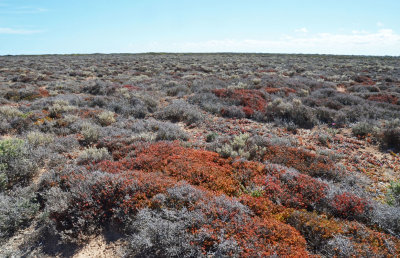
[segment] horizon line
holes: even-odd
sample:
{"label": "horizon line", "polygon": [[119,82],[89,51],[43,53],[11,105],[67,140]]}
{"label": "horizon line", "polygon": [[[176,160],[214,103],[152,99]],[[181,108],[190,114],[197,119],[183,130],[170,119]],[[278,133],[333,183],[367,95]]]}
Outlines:
{"label": "horizon line", "polygon": [[320,56],[337,56],[360,57],[392,57],[396,58],[400,57],[400,55],[371,55],[349,54],[336,54],[314,53],[286,53],[278,52],[280,53],[266,52],[161,52],[149,51],[147,52],[113,52],[107,53],[103,52],[85,53],[55,53],[33,54],[0,54],[0,57],[6,57],[11,56],[15,57],[22,56],[62,56],[85,55],[146,55],[144,54],[153,55],[165,55],[172,54],[191,55],[200,54],[198,55],[227,54],[236,54],[259,55],[297,55]]}

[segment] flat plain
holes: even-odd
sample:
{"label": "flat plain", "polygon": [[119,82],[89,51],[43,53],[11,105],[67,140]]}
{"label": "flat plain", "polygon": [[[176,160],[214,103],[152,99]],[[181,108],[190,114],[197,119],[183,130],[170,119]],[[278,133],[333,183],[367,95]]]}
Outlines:
{"label": "flat plain", "polygon": [[397,257],[400,249],[400,57],[255,54],[155,54],[0,56],[0,257],[13,257],[282,257],[333,257]]}

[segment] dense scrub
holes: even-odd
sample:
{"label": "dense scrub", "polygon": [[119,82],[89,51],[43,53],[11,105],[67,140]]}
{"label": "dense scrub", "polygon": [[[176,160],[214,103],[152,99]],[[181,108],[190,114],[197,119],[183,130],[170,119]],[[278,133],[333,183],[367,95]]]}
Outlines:
{"label": "dense scrub", "polygon": [[209,54],[199,55],[147,54],[140,55],[8,56],[0,59],[0,256],[70,256],[79,252],[94,236],[103,235],[109,238],[107,244],[118,243],[127,257],[307,257],[312,255],[347,257],[397,257],[400,252],[400,121],[400,71],[398,58],[333,56]]}

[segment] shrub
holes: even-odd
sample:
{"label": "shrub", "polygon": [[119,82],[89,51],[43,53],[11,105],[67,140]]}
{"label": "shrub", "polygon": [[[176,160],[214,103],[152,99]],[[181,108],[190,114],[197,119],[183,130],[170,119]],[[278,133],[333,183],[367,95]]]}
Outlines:
{"label": "shrub", "polygon": [[202,114],[198,108],[196,106],[188,104],[188,103],[182,100],[176,100],[162,110],[157,113],[157,117],[161,119],[167,119],[172,121],[173,122],[180,122],[180,121],[184,122],[189,125],[198,122],[202,121],[204,119]]}
{"label": "shrub", "polygon": [[385,125],[385,126],[380,137],[383,144],[386,148],[392,148],[395,150],[400,150],[400,120],[396,118],[396,120],[391,121]]}
{"label": "shrub", "polygon": [[263,160],[267,160],[272,163],[280,164],[284,165],[288,167],[292,167],[300,172],[304,173],[313,177],[318,177],[327,179],[332,180],[340,180],[344,174],[336,168],[334,162],[326,157],[312,153],[312,152],[298,148],[293,147],[279,146],[267,146]]}
{"label": "shrub", "polygon": [[245,113],[242,108],[235,106],[224,106],[220,108],[220,112],[222,116],[230,118],[236,118],[240,119],[246,117]]}
{"label": "shrub", "polygon": [[352,126],[352,131],[353,135],[360,137],[364,137],[371,134],[375,132],[376,130],[372,124],[370,123],[372,122],[360,122]]}
{"label": "shrub", "polygon": [[85,142],[89,144],[90,143],[94,143],[98,141],[99,137],[99,131],[98,127],[92,124],[88,123],[84,123],[82,126],[81,131],[82,136],[83,134],[84,140]]}
{"label": "shrub", "polygon": [[234,137],[233,141],[230,143],[225,144],[222,148],[217,148],[216,151],[218,153],[223,157],[228,158],[226,157],[231,157],[242,156],[246,158],[249,158],[250,154],[245,152],[244,149],[247,140],[249,139],[250,135],[248,134],[241,134],[239,135]]}
{"label": "shrub", "polygon": [[278,98],[273,101],[269,103],[266,111],[266,114],[269,120],[273,121],[279,119],[285,121],[290,121],[300,127],[308,129],[312,128],[313,126],[317,124],[317,120],[315,115],[312,109],[303,105],[300,100],[296,99],[291,102],[292,103],[285,102],[281,99]]}
{"label": "shrub", "polygon": [[104,160],[110,159],[111,157],[106,148],[102,148],[98,149],[96,148],[90,147],[85,149],[78,155],[77,159],[77,163],[80,164],[85,164],[89,163],[98,162]]}
{"label": "shrub", "polygon": [[79,146],[79,142],[78,141],[74,136],[70,135],[71,136],[61,137],[57,137],[54,141],[54,142],[51,146],[52,149],[59,153],[69,152],[72,151]]}
{"label": "shrub", "polygon": [[218,135],[218,133],[214,132],[207,134],[206,138],[206,142],[212,142],[217,139]]}
{"label": "shrub", "polygon": [[180,97],[190,93],[190,89],[186,86],[182,85],[178,85],[167,89],[167,95],[170,96],[178,96]]}
{"label": "shrub", "polygon": [[190,234],[189,230],[197,225],[202,218],[203,214],[198,211],[189,211],[185,209],[179,210],[172,210],[162,209],[159,211],[155,210],[143,209],[138,212],[133,221],[129,226],[129,232],[132,232],[128,238],[129,244],[129,255],[140,257],[151,257],[154,255],[166,257],[200,257],[202,253],[200,246],[192,244],[196,241],[195,235]]}
{"label": "shrub", "polygon": [[[237,102],[241,107],[242,105],[242,110],[247,117],[250,117],[254,115],[256,111],[261,112],[265,111],[266,106],[266,102],[264,94],[260,90],[240,89],[234,89],[216,89],[212,91],[217,97],[228,100],[228,102],[234,103]],[[221,114],[228,117],[227,110]]]}
{"label": "shrub", "polygon": [[19,117],[23,115],[23,113],[21,111],[14,107],[10,106],[0,106],[0,114],[5,117],[11,119],[9,118]]}
{"label": "shrub", "polygon": [[365,217],[365,215],[369,210],[369,204],[367,200],[363,198],[357,197],[356,195],[349,193],[345,192],[340,194],[336,194],[333,199],[331,205],[333,214],[340,217],[348,219],[353,219],[363,217]]}
{"label": "shrub", "polygon": [[53,142],[54,141],[54,137],[52,135],[46,134],[40,132],[34,131],[32,131],[28,133],[26,137],[29,144],[33,146],[47,145]]}
{"label": "shrub", "polygon": [[354,247],[352,242],[349,237],[346,237],[340,234],[338,234],[325,243],[323,247],[321,252],[325,255],[329,257],[348,257],[357,256],[357,254]]}
{"label": "shrub", "polygon": [[23,140],[19,139],[8,139],[4,140],[0,140],[0,174],[2,179],[2,183],[3,187],[8,188],[12,186],[17,183],[26,184],[35,172],[37,167],[37,162],[33,159],[32,152],[28,147]]}
{"label": "shrub", "polygon": [[0,239],[12,236],[14,232],[15,232],[22,227],[28,226],[30,221],[32,220],[39,209],[39,204],[35,198],[35,194],[31,190],[27,189],[15,189],[13,195],[7,195],[3,193],[0,193]]}
{"label": "shrub", "polygon": [[397,206],[400,207],[400,181],[398,182],[391,182],[390,186],[388,188],[387,197],[387,201],[389,205]]}
{"label": "shrub", "polygon": [[156,140],[168,140],[166,141],[180,140],[187,141],[189,138],[188,134],[184,131],[178,126],[174,124],[168,122],[162,123],[160,121],[156,135]]}
{"label": "shrub", "polygon": [[370,218],[371,224],[375,225],[382,229],[386,232],[398,237],[400,237],[400,207],[396,206],[388,206],[390,205],[374,202],[371,209],[370,214]]}
{"label": "shrub", "polygon": [[62,100],[56,100],[53,104],[53,105],[49,107],[49,116],[53,118],[59,117],[62,113],[71,111],[72,110],[76,109],[76,107],[74,106],[68,105],[70,104],[66,101]]}
{"label": "shrub", "polygon": [[238,135],[234,136],[230,141],[222,145],[222,147],[218,147],[214,150],[221,155],[221,156],[225,158],[230,157],[234,158],[239,156],[246,159],[255,159],[255,158],[263,155],[266,150],[266,148],[262,146],[257,145],[248,133]]}
{"label": "shrub", "polygon": [[104,111],[97,116],[99,122],[102,126],[106,126],[110,125],[116,121],[114,117],[116,115],[113,112],[109,111]]}
{"label": "shrub", "polygon": [[319,202],[325,198],[325,192],[328,187],[328,185],[307,175],[302,174],[292,169],[289,169],[282,166],[267,166],[267,171],[269,174],[260,182],[265,196],[269,198],[276,203],[295,208],[305,208],[311,210],[316,209]]}

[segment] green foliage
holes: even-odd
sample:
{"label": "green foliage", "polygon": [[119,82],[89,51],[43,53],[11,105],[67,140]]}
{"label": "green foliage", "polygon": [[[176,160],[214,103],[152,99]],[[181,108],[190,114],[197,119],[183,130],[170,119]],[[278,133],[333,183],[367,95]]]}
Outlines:
{"label": "green foliage", "polygon": [[110,157],[111,157],[106,148],[98,148],[100,149],[90,147],[88,148],[87,148],[80,153],[77,159],[78,164],[82,164],[92,162],[97,162],[103,160],[110,159]]}
{"label": "green foliage", "polygon": [[4,116],[8,118],[20,117],[24,114],[16,108],[11,106],[0,106],[0,115]]}
{"label": "green foliage", "polygon": [[6,139],[4,140],[0,140],[0,191],[10,187],[18,182],[23,182],[27,181],[36,170],[36,164],[30,158],[30,153],[24,141],[20,139]]}
{"label": "green foliage", "polygon": [[394,206],[399,206],[400,208],[400,181],[396,182],[391,182],[390,187],[389,185],[387,196],[387,200],[388,204]]}
{"label": "green foliage", "polygon": [[206,138],[206,142],[212,142],[218,137],[218,133],[214,132],[207,134]]}
{"label": "green foliage", "polygon": [[116,121],[114,117],[115,115],[115,113],[110,111],[104,111],[97,116],[97,117],[99,121],[102,126],[106,126],[110,125]]}
{"label": "green foliage", "polygon": [[29,132],[26,138],[27,138],[28,143],[34,146],[46,145],[51,143],[54,141],[54,137],[52,135],[46,134],[40,132],[36,132],[32,131],[33,132]]}
{"label": "green foliage", "polygon": [[98,141],[99,135],[99,131],[98,127],[92,124],[88,123],[84,123],[82,126],[82,128],[81,132],[83,136],[86,143],[94,143]]}
{"label": "green foliage", "polygon": [[261,155],[262,157],[262,153],[266,151],[265,147],[259,146],[253,143],[250,139],[250,134],[246,133],[245,134],[241,134],[234,137],[230,142],[226,143],[220,148],[216,148],[216,152],[220,154],[221,156],[225,158],[230,157],[234,158],[239,156],[246,159],[253,159],[255,155]]}
{"label": "green foliage", "polygon": [[373,134],[376,130],[374,126],[371,123],[367,122],[359,122],[352,127],[352,131],[353,135],[360,137],[364,137],[370,134]]}

